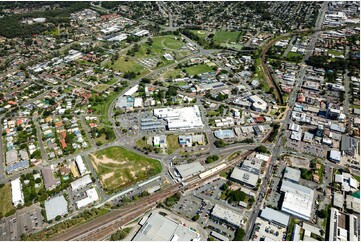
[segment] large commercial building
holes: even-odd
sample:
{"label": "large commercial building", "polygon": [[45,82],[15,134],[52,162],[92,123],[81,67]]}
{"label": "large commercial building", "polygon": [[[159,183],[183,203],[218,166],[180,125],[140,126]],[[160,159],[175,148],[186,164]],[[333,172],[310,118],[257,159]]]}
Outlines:
{"label": "large commercial building", "polygon": [[13,150],[7,151],[6,154],[6,163],[7,165],[11,165],[17,162],[18,160],[18,154],[16,150],[14,148]]}
{"label": "large commercial building", "polygon": [[185,227],[181,224],[178,223],[167,217],[161,215],[157,213],[152,213],[147,220],[143,224],[141,220],[142,227],[140,229],[137,233],[132,240],[135,241],[199,241],[199,235],[194,231],[189,228]]}
{"label": "large commercial building", "polygon": [[266,208],[262,210],[260,217],[278,226],[285,227],[287,227],[289,222],[289,216],[279,211],[266,207]]}
{"label": "large commercial building", "polygon": [[230,178],[246,186],[253,188],[257,186],[258,181],[260,173],[260,170],[263,160],[255,158],[245,160],[240,167],[235,167],[231,174]]}
{"label": "large commercial building", "polygon": [[88,189],[86,192],[87,197],[83,199],[76,202],[77,207],[80,208],[84,207],[95,202],[99,200],[99,197],[97,192],[95,188],[90,188],[92,189]]}
{"label": "large commercial building", "polygon": [[92,181],[90,175],[87,175],[83,177],[74,181],[70,184],[73,191],[76,190],[77,190],[86,186],[91,183],[92,183]]}
{"label": "large commercial building", "polygon": [[193,162],[191,163],[179,165],[175,167],[178,172],[182,178],[185,178],[200,172],[204,171],[206,169],[198,162]]}
{"label": "large commercial building", "polygon": [[240,167],[235,167],[230,177],[231,179],[236,181],[246,186],[251,187],[256,187],[258,179],[259,176],[257,174],[251,173],[249,171],[241,169]]}
{"label": "large commercial building", "polygon": [[62,216],[68,213],[67,205],[67,201],[65,199],[63,195],[49,199],[51,200],[45,201],[45,207],[47,220],[51,220],[57,217],[58,216]]}
{"label": "large commercial building", "polygon": [[329,154],[329,160],[333,161],[334,162],[339,163],[341,160],[341,152],[336,150],[331,150]]}
{"label": "large commercial building", "polygon": [[287,180],[282,181],[281,191],[284,192],[284,198],[282,206],[282,211],[290,214],[302,219],[309,220],[311,219],[312,210],[314,198],[314,191],[311,189],[301,185],[291,182]]}
{"label": "large commercial building", "polygon": [[17,179],[16,179],[11,182],[12,198],[13,205],[16,206],[24,204],[24,197],[23,195],[21,182],[19,178]]}
{"label": "large commercial building", "polygon": [[216,218],[226,222],[232,225],[239,226],[241,225],[242,221],[243,218],[241,214],[237,213],[232,210],[228,208],[225,208],[217,204],[213,207],[213,209],[211,215],[212,216]]}
{"label": "large commercial building", "polygon": [[228,139],[235,138],[235,134],[233,130],[231,129],[223,130],[222,129],[214,131],[214,134],[216,138],[223,139]]}
{"label": "large commercial building", "polygon": [[336,183],[340,183],[342,187],[342,190],[346,192],[358,190],[359,183],[352,175],[348,173],[342,172],[342,174],[335,174],[334,180]]}
{"label": "large commercial building", "polygon": [[167,121],[168,130],[186,129],[203,128],[203,124],[199,108],[196,104],[192,107],[175,108],[166,108],[154,109],[153,114],[157,117],[163,119]]}
{"label": "large commercial building", "polygon": [[252,109],[259,112],[263,112],[267,111],[267,102],[266,102],[258,96],[257,95],[253,95],[249,97],[249,100],[252,104],[251,109]]}
{"label": "large commercial building", "polygon": [[293,168],[289,167],[286,167],[284,171],[284,178],[290,181],[292,181],[298,183],[300,179],[301,175],[301,171],[298,169]]}
{"label": "large commercial building", "polygon": [[346,214],[342,213],[337,209],[332,207],[330,213],[330,219],[328,235],[327,241],[359,241],[359,231],[360,225],[358,220],[356,216],[350,214]]}
{"label": "large commercial building", "polygon": [[340,148],[342,155],[354,156],[357,151],[358,143],[357,139],[347,136],[343,135],[341,139],[341,146]]}

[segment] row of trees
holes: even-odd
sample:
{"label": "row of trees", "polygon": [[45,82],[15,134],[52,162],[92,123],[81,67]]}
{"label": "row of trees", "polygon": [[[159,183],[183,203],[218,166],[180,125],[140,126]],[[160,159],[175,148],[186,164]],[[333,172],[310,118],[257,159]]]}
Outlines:
{"label": "row of trees", "polygon": [[209,164],[214,162],[218,160],[220,158],[216,155],[214,155],[207,157],[207,159],[205,161],[206,164]]}

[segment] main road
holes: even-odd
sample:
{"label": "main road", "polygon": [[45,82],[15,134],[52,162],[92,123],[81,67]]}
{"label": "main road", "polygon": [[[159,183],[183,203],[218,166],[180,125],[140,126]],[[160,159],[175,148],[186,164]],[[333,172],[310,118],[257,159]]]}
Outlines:
{"label": "main road", "polygon": [[[278,157],[282,151],[282,147],[283,137],[284,133],[282,131],[277,140],[271,161],[268,167],[266,175],[263,180],[262,185],[260,191],[259,196],[253,209],[254,209],[249,220],[248,226],[246,230],[245,240],[252,240],[252,235],[255,221],[258,216],[260,211],[263,198],[261,195],[264,195],[267,189],[268,185],[268,181],[271,175],[272,170],[275,163]],[[290,122],[291,111],[294,104],[296,100],[297,93],[299,88],[302,84],[303,80],[306,70],[305,66],[303,66],[300,71],[299,78],[294,89],[293,90],[290,96],[288,105],[290,108],[287,112],[286,118],[281,127],[280,126],[280,130],[285,130]],[[314,48],[315,43],[317,42],[318,36],[317,30],[312,37],[304,58],[303,61],[307,60],[310,56]],[[317,29],[321,28],[323,17],[325,13],[325,10],[327,6],[327,2],[322,3],[320,12],[316,21],[316,27]],[[271,41],[270,43],[274,43],[276,41]],[[264,58],[262,58],[262,62],[264,63]],[[264,49],[267,49],[271,46],[269,46]]]}

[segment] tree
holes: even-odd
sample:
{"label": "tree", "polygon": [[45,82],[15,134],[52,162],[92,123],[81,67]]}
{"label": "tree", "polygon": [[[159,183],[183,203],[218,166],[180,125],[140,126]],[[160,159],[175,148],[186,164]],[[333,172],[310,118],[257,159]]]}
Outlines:
{"label": "tree", "polygon": [[177,87],[173,86],[170,86],[167,91],[166,95],[169,97],[176,97],[177,95]]}
{"label": "tree", "polygon": [[222,140],[216,140],[214,143],[214,145],[218,148],[222,148],[226,146],[227,144]]}
{"label": "tree", "polygon": [[214,155],[207,157],[207,158],[205,162],[207,164],[213,163],[213,162],[218,160],[220,158],[216,155]]}
{"label": "tree", "polygon": [[58,214],[55,218],[55,221],[59,221],[61,218],[60,214],[59,216]]}
{"label": "tree", "polygon": [[231,202],[229,203],[236,202],[244,201],[246,197],[246,195],[243,191],[239,190],[235,190],[237,191],[232,191],[229,195],[229,200],[227,201]]}
{"label": "tree", "polygon": [[245,231],[241,228],[239,226],[236,230],[234,239],[232,240],[235,241],[242,241],[245,235]]}
{"label": "tree", "polygon": [[192,217],[192,221],[196,221],[201,217],[199,216],[201,215],[197,214]]}
{"label": "tree", "polygon": [[228,190],[229,187],[227,183],[225,183],[219,188],[224,191]]}
{"label": "tree", "polygon": [[322,209],[324,210],[319,210],[317,213],[318,217],[322,218],[323,219],[327,217],[328,215],[328,213],[326,209]]}
{"label": "tree", "polygon": [[121,240],[125,238],[127,234],[127,232],[122,229],[119,230],[115,233],[111,235],[110,240],[113,241],[117,241]]}
{"label": "tree", "polygon": [[39,177],[34,181],[38,184],[41,183],[41,178]]}
{"label": "tree", "polygon": [[260,146],[258,146],[255,150],[256,152],[261,153],[269,153],[268,149],[264,146],[262,145]]}

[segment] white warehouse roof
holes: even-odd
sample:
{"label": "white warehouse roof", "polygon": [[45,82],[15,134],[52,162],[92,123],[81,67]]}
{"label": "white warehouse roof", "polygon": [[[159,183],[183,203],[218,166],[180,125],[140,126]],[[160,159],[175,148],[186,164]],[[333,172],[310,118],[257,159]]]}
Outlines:
{"label": "white warehouse roof", "polygon": [[61,216],[67,214],[68,212],[67,206],[67,202],[62,194],[61,196],[55,197],[47,201],[45,201],[45,207],[47,220],[51,220],[55,218],[56,216],[61,215]]}
{"label": "white warehouse roof", "polygon": [[123,96],[131,96],[138,91],[139,85],[135,85],[135,86],[131,88],[125,93],[124,94]]}
{"label": "white warehouse roof", "polygon": [[194,105],[193,107],[187,107],[172,109],[174,108],[164,108],[154,109],[153,113],[156,117],[165,119],[167,121],[169,130],[182,129],[190,129],[203,127],[203,123],[201,117],[200,111],[198,106]]}
{"label": "white warehouse roof", "polygon": [[75,160],[80,174],[82,177],[87,171],[87,169],[81,156],[79,155],[77,155]]}
{"label": "white warehouse roof", "polygon": [[189,228],[185,227],[180,223],[173,221],[172,219],[154,212],[144,222],[142,226],[132,240],[135,241],[178,241],[176,240],[183,241],[199,241],[199,235],[194,231]]}
{"label": "white warehouse roof", "polygon": [[205,168],[199,163],[201,162],[191,162],[193,163],[179,165],[175,167],[183,179],[184,178],[190,176],[199,172],[201,172],[205,170]]}
{"label": "white warehouse roof", "polygon": [[253,187],[256,187],[258,180],[259,176],[258,175],[242,169],[238,167],[235,167],[231,174],[231,178],[245,184],[246,185]]}
{"label": "white warehouse roof", "polygon": [[284,200],[282,206],[282,211],[286,212],[295,216],[306,220],[310,220],[312,211],[314,196],[314,191],[307,187],[285,180],[283,180],[282,183],[281,191],[285,193]]}
{"label": "white warehouse roof", "polygon": [[235,212],[234,211],[227,208],[221,207],[220,205],[216,204],[213,208],[211,215],[218,218],[228,222],[234,225],[239,226],[241,225],[242,217],[242,215]]}
{"label": "white warehouse roof", "polygon": [[249,97],[249,99],[252,103],[252,108],[257,111],[266,111],[267,109],[267,102],[266,102],[257,95],[253,95]]}
{"label": "white warehouse roof", "polygon": [[87,197],[83,199],[76,202],[78,208],[81,208],[86,206],[94,202],[99,200],[99,197],[97,192],[95,188],[91,188],[86,191]]}
{"label": "white warehouse roof", "polygon": [[12,196],[12,201],[15,207],[16,206],[20,204],[24,204],[24,197],[23,195],[21,182],[19,178],[17,179],[16,179],[11,182]]}
{"label": "white warehouse roof", "polygon": [[266,207],[267,208],[263,209],[261,213],[261,217],[271,222],[287,227],[289,222],[289,216],[279,211]]}
{"label": "white warehouse roof", "polygon": [[83,177],[72,182],[71,183],[72,190],[76,190],[80,188],[84,187],[89,184],[93,182],[92,181],[90,177],[90,175],[87,175]]}

